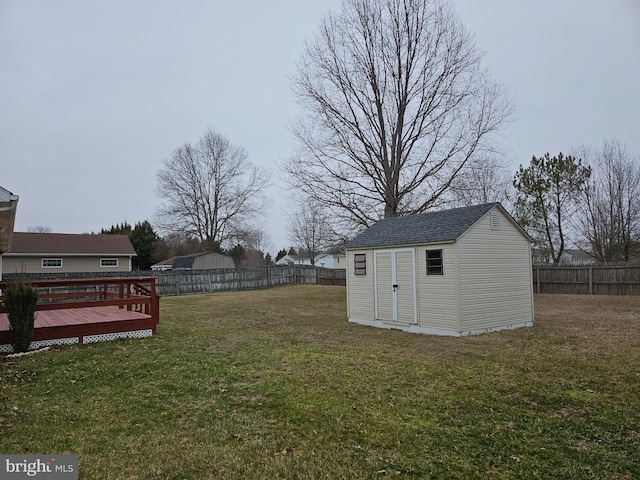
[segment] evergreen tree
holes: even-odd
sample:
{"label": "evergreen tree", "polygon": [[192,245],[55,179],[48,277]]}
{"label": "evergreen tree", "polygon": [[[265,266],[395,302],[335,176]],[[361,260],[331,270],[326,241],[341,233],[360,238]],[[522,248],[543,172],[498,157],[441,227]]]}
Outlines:
{"label": "evergreen tree", "polygon": [[154,261],[154,251],[159,238],[150,223],[146,220],[141,222],[137,222],[133,228],[128,222],[124,222],[118,225],[113,225],[108,229],[102,229],[101,234],[127,235],[137,255],[133,259],[133,268],[137,270],[149,270]]}
{"label": "evergreen tree", "polygon": [[238,244],[231,249],[226,253],[233,258],[236,267],[239,267],[241,262],[247,257],[245,248],[242,245]]}
{"label": "evergreen tree", "polygon": [[154,262],[154,253],[156,242],[160,239],[149,222],[145,220],[141,222],[136,223],[133,229],[129,235],[130,240],[136,252],[137,256],[133,258],[133,265],[135,269],[144,270],[149,270]]}
{"label": "evergreen tree", "polygon": [[591,174],[591,169],[582,165],[582,161],[571,156],[565,156],[561,153],[553,158],[548,153],[539,158],[533,157],[529,167],[525,168],[521,165],[515,176],[513,184],[517,191],[515,210],[516,218],[535,240],[536,244],[555,264],[559,263],[567,242],[568,221],[576,211],[578,200]]}
{"label": "evergreen tree", "polygon": [[279,250],[276,256],[275,261],[276,262],[282,258],[286,255],[287,255],[287,251],[286,248],[282,248],[284,249]]}

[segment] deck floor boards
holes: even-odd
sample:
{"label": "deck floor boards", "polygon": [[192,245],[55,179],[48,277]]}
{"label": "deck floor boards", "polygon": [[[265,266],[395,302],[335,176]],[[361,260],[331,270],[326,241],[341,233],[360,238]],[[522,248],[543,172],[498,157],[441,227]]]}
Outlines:
{"label": "deck floor boards", "polygon": [[[103,323],[117,322],[131,320],[149,319],[149,315],[112,306],[110,307],[92,307],[37,311],[34,325],[34,329],[50,327],[69,326]],[[9,330],[8,318],[6,313],[0,314],[0,332]]]}
{"label": "deck floor boards", "polygon": [[[132,320],[145,320],[152,317],[146,314],[127,310],[123,308],[113,307],[86,307],[84,308],[69,308],[62,310],[43,310],[36,312],[36,319],[34,323],[34,331],[41,329],[47,329],[57,327],[70,327],[69,333],[72,334],[76,330],[72,327],[81,328],[99,324],[111,324],[114,322],[126,322]],[[0,335],[9,331],[9,320],[6,313],[0,313]]]}

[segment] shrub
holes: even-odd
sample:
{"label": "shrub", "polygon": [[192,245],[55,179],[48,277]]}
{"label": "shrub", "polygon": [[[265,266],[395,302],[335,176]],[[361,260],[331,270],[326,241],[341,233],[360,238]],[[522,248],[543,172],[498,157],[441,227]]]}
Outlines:
{"label": "shrub", "polygon": [[33,336],[35,316],[35,310],[38,297],[37,289],[28,283],[18,282],[9,285],[6,290],[5,295],[5,302],[8,312],[8,316],[10,331],[11,342],[15,354],[28,351]]}

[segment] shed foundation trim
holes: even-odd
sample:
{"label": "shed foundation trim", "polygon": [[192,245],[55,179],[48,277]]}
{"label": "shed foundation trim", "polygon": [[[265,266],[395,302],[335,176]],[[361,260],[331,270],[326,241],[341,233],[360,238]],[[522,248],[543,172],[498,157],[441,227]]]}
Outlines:
{"label": "shed foundation trim", "polygon": [[437,329],[414,325],[402,325],[392,324],[380,321],[354,318],[349,318],[349,322],[371,327],[400,330],[411,333],[417,333],[431,335],[450,336],[459,337],[500,331],[503,330],[509,330],[534,326],[532,321],[504,325],[482,329],[465,331],[461,332],[451,330]]}

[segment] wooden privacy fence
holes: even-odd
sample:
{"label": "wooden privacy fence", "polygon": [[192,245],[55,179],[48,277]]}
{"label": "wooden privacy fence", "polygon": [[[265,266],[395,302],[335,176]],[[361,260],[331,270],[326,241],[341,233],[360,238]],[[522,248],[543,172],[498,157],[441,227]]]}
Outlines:
{"label": "wooden privacy fence", "polygon": [[252,290],[292,284],[346,285],[346,271],[303,265],[255,269],[231,269],[190,271],[192,270],[156,272],[157,282],[156,286],[158,293],[162,296],[166,296],[234,290]]}
{"label": "wooden privacy fence", "polygon": [[332,285],[346,286],[346,271],[342,269],[331,269],[307,265],[295,265],[253,269],[180,270],[164,271],[144,271],[103,273],[16,274],[8,274],[4,276],[4,280],[11,280],[22,279],[31,282],[44,279],[94,278],[98,277],[107,279],[114,277],[138,277],[142,275],[155,278],[156,293],[161,296],[169,296],[235,290],[247,290],[267,288],[284,285],[297,284]]}
{"label": "wooden privacy fence", "polygon": [[564,294],[618,295],[640,295],[640,266],[533,266],[533,285],[535,293]]}

